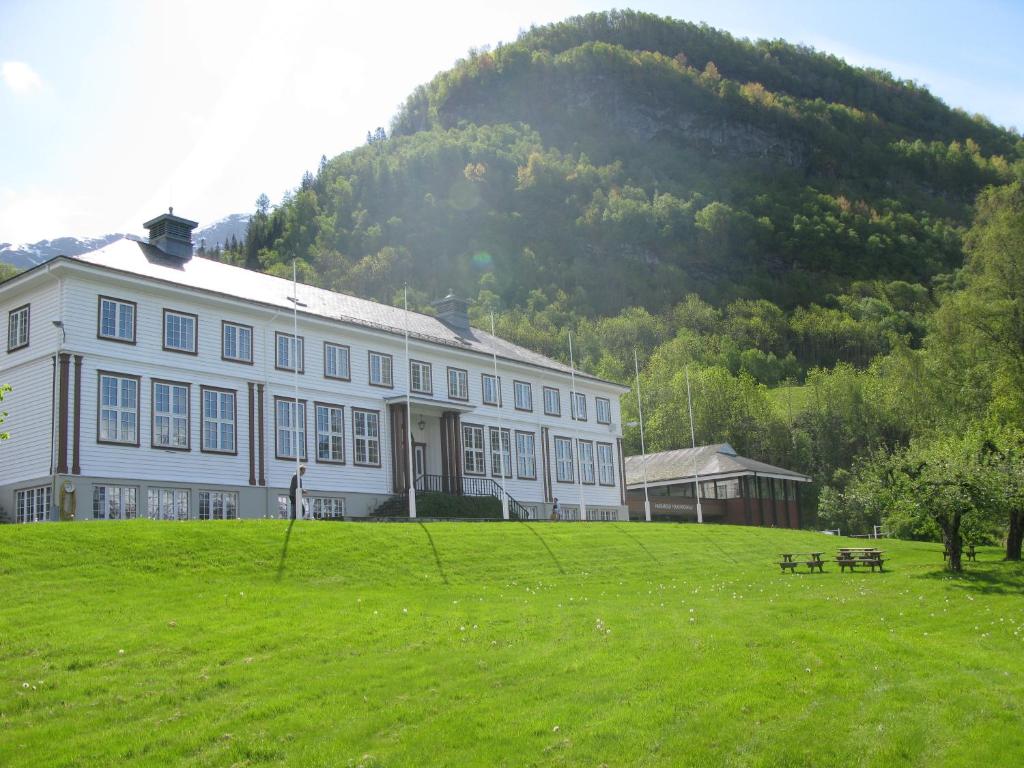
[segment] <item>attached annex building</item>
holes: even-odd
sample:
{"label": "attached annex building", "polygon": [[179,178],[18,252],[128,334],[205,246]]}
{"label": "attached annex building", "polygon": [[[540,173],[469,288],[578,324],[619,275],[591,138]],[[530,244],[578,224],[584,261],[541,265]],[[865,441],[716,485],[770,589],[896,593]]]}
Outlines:
{"label": "attached annex building", "polygon": [[[418,489],[463,494],[507,494],[521,516],[546,517],[558,496],[564,518],[627,519],[619,403],[624,387],[575,371],[556,361],[469,326],[465,302],[450,296],[438,303],[436,318],[302,284],[201,258],[192,255],[191,230],[197,225],[170,212],[147,222],[149,241],[127,238],[77,258],[59,257],[0,284],[0,319],[7,322],[6,348],[0,359],[0,382],[12,386],[3,403],[10,440],[0,441],[0,521],[21,522],[62,519],[278,517],[287,507],[287,490],[299,456],[308,466],[303,485],[315,516],[366,516],[414,482]],[[408,473],[408,434],[412,432],[414,472]],[[298,301],[298,332],[293,331],[293,298]],[[406,417],[407,388],[411,403],[411,425]]]}
{"label": "attached annex building", "polygon": [[697,520],[697,502],[695,478],[699,483],[702,518],[707,522],[787,528],[801,528],[800,484],[812,482],[811,478],[796,472],[738,455],[727,442],[625,458],[625,468],[630,519],[645,520],[645,483],[650,502],[652,520],[693,521]]}

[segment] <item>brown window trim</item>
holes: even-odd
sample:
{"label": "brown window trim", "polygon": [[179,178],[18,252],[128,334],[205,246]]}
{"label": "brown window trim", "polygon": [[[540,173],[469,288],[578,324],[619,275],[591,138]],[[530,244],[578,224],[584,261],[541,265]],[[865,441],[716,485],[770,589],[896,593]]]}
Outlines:
{"label": "brown window trim", "polygon": [[[191,409],[191,386],[189,382],[152,378],[151,383],[150,410],[151,414],[150,424],[151,430],[151,448],[164,451],[187,452],[191,451],[191,432],[192,428]],[[186,388],[187,396],[186,409],[188,421],[187,436],[187,446],[183,447],[159,445],[155,443],[155,388],[157,384],[165,384],[175,386],[182,386]]]}
{"label": "brown window trim", "polygon": [[549,411],[547,408],[547,399],[545,396],[543,403],[544,415],[550,416],[561,417],[561,406],[560,389],[556,387],[543,386],[543,393],[550,391],[554,391],[557,395],[558,411]]}
{"label": "brown window trim", "polygon": [[[222,327],[221,334],[221,360],[229,362],[254,366],[254,360],[255,334],[252,326],[246,324],[225,320],[221,320]],[[224,328],[229,325],[239,328],[247,328],[250,332],[250,359],[228,357],[224,355]]]}
{"label": "brown window trim", "polygon": [[[275,459],[294,463],[296,460],[296,456],[283,456],[278,453],[278,412],[277,405],[279,401],[291,403],[295,403],[296,399],[293,397],[275,395],[273,399],[274,401],[274,431],[273,435],[275,451]],[[299,462],[308,462],[308,404],[306,399],[300,398],[297,401],[303,405],[303,415],[304,419],[303,430],[303,435],[304,441],[299,454]]]}
{"label": "brown window trim", "polygon": [[8,342],[10,339],[10,328],[11,318],[17,313],[26,310],[25,333],[25,337],[26,341],[22,344],[7,347],[8,354],[28,347],[30,343],[30,303],[26,303],[9,311],[8,316]]}
{"label": "brown window trim", "polygon": [[[487,460],[488,446],[485,441],[487,436],[487,431],[484,425],[472,423],[461,422],[459,433],[461,448],[460,462],[462,466],[462,471],[465,475],[477,477],[487,477]],[[465,441],[465,428],[480,429],[482,437],[483,465],[483,472],[472,472],[467,469],[465,465],[465,454],[466,450]]]}
{"label": "brown window trim", "polygon": [[[595,395],[595,417],[596,423],[606,425],[611,424],[611,402],[609,398],[597,397]],[[598,401],[607,403],[608,420],[602,420],[599,416],[600,410],[597,406]]]}
{"label": "brown window trim", "polygon": [[[383,436],[381,411],[373,409],[351,407],[351,411],[352,415],[351,419],[352,427],[352,466],[375,468],[381,468],[383,459]],[[377,421],[378,433],[377,437],[378,449],[378,461],[374,463],[361,462],[357,461],[355,424],[356,422],[355,413],[371,413],[377,415]]]}
{"label": "brown window trim", "polygon": [[[352,363],[351,346],[333,342],[323,341],[323,348],[324,370],[324,379],[349,382],[351,381]],[[348,354],[348,369],[349,375],[345,377],[327,374],[327,351],[328,347],[333,347],[346,350]],[[303,354],[304,352],[304,342],[303,344]]]}
{"label": "brown window trim", "polygon": [[[577,453],[576,460],[579,467],[579,477],[581,485],[592,486],[596,485],[598,476],[597,469],[597,456],[594,441],[577,439],[576,442],[576,451]],[[589,482],[583,479],[582,467],[583,463],[580,454],[580,447],[584,444],[589,445],[591,450],[591,464],[594,480]]]}
{"label": "brown window trim", "polygon": [[[142,377],[108,370],[97,370],[96,423],[96,440],[97,444],[133,447],[140,448],[141,428],[141,383]],[[104,439],[100,439],[100,431],[102,403],[102,389],[101,380],[103,376],[110,376],[125,379],[134,379],[137,385],[136,394],[136,437],[134,442]]]}
{"label": "brown window trim", "polygon": [[[599,485],[606,487],[616,487],[615,479],[616,475],[615,460],[615,451],[613,443],[598,442],[595,443],[595,477]],[[612,472],[612,483],[607,483],[601,482],[601,478],[598,449],[599,446],[605,446],[609,448]]]}
{"label": "brown window trim", "polygon": [[536,454],[537,442],[536,433],[524,430],[515,430],[514,435],[524,434],[532,436],[534,448],[533,455],[533,461],[534,471],[532,476],[519,474],[519,464],[518,459],[519,455],[517,447],[515,454],[516,458],[516,478],[524,480],[537,480],[537,458]]}
{"label": "brown window trim", "polygon": [[[520,380],[513,380],[513,386],[514,406],[516,411],[533,413],[534,407],[533,409],[532,389],[532,383]],[[529,394],[529,408],[523,408],[519,407],[517,398],[515,397],[516,393],[516,384],[521,384],[527,387]]]}
{"label": "brown window trim", "polygon": [[278,350],[278,341],[279,337],[283,336],[290,339],[298,338],[301,343],[301,352],[298,370],[298,374],[304,375],[305,341],[304,336],[282,331],[275,331],[274,342],[274,349],[273,353],[275,362],[274,366],[276,370],[285,371],[290,373],[294,373],[295,369],[291,367],[283,367],[279,365]]}
{"label": "brown window trim", "polygon": [[[496,431],[500,428],[494,426],[488,426],[487,431],[488,455],[490,459],[491,467],[490,477],[502,477],[500,469],[494,466],[494,453],[492,443],[492,430]],[[510,428],[501,427],[500,429],[501,433],[508,435],[510,452],[507,472],[504,476],[505,480],[514,478],[514,471],[512,465],[515,455],[512,432]],[[499,445],[499,456],[500,454],[500,443]]]}
{"label": "brown window trim", "polygon": [[[413,359],[409,359],[409,391],[415,393],[433,396],[433,377],[432,364],[424,361]],[[412,386],[412,365],[415,364],[425,366],[429,370],[430,380],[430,390],[414,389]]]}
{"label": "brown window trim", "polygon": [[[380,352],[372,350],[367,350],[368,367],[367,372],[367,381],[369,386],[387,389],[394,389],[394,358],[392,354]],[[377,355],[383,358],[388,358],[390,361],[390,373],[391,371],[390,383],[385,384],[381,383],[375,383],[371,380],[372,370],[372,365],[370,361],[373,355]]]}
{"label": "brown window trim", "polygon": [[[200,385],[200,396],[199,411],[200,415],[199,430],[199,436],[200,452],[203,453],[217,455],[238,455],[239,432],[238,425],[238,394],[237,390],[212,386]],[[204,393],[210,391],[224,393],[231,393],[234,397],[234,411],[233,415],[234,427],[234,451],[206,449],[204,446],[204,419],[205,415],[204,410],[205,402]]]}
{"label": "brown window trim", "polygon": [[[119,343],[132,345],[136,345],[137,341],[138,309],[137,303],[129,300],[120,299],[110,296],[102,295],[98,295],[97,306],[97,330],[96,335],[98,339]],[[110,301],[121,304],[130,304],[133,308],[133,316],[132,337],[130,340],[120,338],[116,336],[106,336],[101,334],[102,324],[102,304],[104,300]]]}
{"label": "brown window trim", "polygon": [[[452,366],[446,366],[446,384],[448,399],[463,402],[468,402],[469,398],[469,383],[468,370]],[[451,371],[461,372],[465,376],[466,386],[466,397],[459,397],[452,394],[451,379]]]}
{"label": "brown window trim", "polygon": [[[199,323],[199,319],[197,314],[174,309],[163,308],[162,317],[162,349],[165,351],[196,356],[198,355]],[[188,350],[179,349],[167,346],[167,330],[166,321],[168,313],[184,317],[190,317],[194,320],[193,335],[193,350]]]}
{"label": "brown window trim", "polygon": [[[331,465],[345,465],[346,461],[347,449],[345,443],[346,436],[344,406],[336,403],[332,403],[321,401],[314,401],[314,443],[316,447],[315,456],[315,463]],[[319,438],[317,414],[317,408],[321,406],[341,410],[342,422],[341,428],[342,444],[342,457],[340,460],[332,459],[321,459],[319,455]]]}
{"label": "brown window trim", "polygon": [[[554,471],[553,476],[556,483],[567,485],[576,485],[576,463],[578,457],[574,455],[573,442],[573,438],[552,435],[552,457],[554,465]],[[563,480],[558,478],[558,466],[559,462],[558,453],[558,440],[568,441],[570,448],[570,453],[572,476],[570,480]]]}
{"label": "brown window trim", "polygon": [[[498,396],[497,402],[484,400],[484,394],[485,390],[484,381],[487,377],[495,378],[494,374],[483,372],[481,374],[481,404],[502,408],[501,376],[496,377],[496,389]],[[467,381],[467,388],[468,386],[468,379]]]}
{"label": "brown window trim", "polygon": [[[586,413],[586,398],[585,394],[578,391],[574,392],[576,393],[570,392],[570,413],[572,420],[583,422],[588,422],[588,417]],[[583,409],[584,414],[582,418],[577,416],[577,410],[575,402],[576,397],[581,397],[583,401]]]}

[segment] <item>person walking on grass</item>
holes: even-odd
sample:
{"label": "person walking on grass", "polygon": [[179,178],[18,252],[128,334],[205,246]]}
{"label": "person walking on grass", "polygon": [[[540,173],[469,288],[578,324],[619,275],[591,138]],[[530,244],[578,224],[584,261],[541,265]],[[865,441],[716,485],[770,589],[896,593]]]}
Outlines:
{"label": "person walking on grass", "polygon": [[[297,489],[302,486],[301,477],[305,475],[306,465],[302,464],[299,468],[298,472],[294,474],[291,480],[289,493],[291,509],[291,520],[297,519],[296,499]],[[303,498],[303,514],[307,506],[305,498]]]}
{"label": "person walking on grass", "polygon": [[557,497],[553,497],[553,502],[551,514],[551,521],[559,521],[561,513],[559,502]]}

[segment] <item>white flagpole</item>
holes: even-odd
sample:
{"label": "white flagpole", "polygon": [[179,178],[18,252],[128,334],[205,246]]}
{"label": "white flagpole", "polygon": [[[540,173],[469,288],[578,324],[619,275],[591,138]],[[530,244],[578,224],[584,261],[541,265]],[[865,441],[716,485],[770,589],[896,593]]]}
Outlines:
{"label": "white flagpole", "polygon": [[406,477],[408,492],[408,506],[410,518],[417,518],[413,458],[413,446],[411,400],[410,392],[411,388],[411,374],[409,350],[408,306],[406,285],[404,291],[405,329],[405,367],[407,380],[406,395],[406,404],[407,408],[406,419],[407,466]]}
{"label": "white flagpole", "polygon": [[648,491],[648,479],[646,465],[645,443],[641,400],[639,372],[637,354],[636,348],[634,348],[634,359],[636,375],[636,385],[640,431],[643,475],[645,499],[645,522],[651,522],[651,508]]}
{"label": "white flagpole", "polygon": [[301,459],[302,447],[306,444],[305,433],[306,423],[304,418],[302,427],[303,446],[299,445],[297,441],[299,433],[298,425],[299,415],[299,378],[298,374],[299,358],[299,341],[297,319],[297,311],[299,303],[297,292],[297,262],[293,258],[293,337],[291,346],[292,356],[294,393],[293,430],[296,440],[295,448],[296,460],[296,472],[295,519],[303,519],[303,491],[301,467]]}
{"label": "white flagpole", "polygon": [[687,386],[688,406],[691,430],[691,438],[693,450],[693,458],[697,522],[703,524],[702,510],[697,468],[697,460],[694,425],[689,375],[688,374],[688,366],[686,366],[685,373]]}
{"label": "white flagpole", "polygon": [[[502,402],[500,380],[498,374],[496,351],[492,344],[492,358],[494,375],[497,392],[498,425],[499,467],[499,486],[501,490],[502,515],[504,520],[510,519],[508,499],[505,487],[505,466],[502,413]],[[492,337],[496,335],[493,311],[490,316]],[[510,434],[509,446],[511,459],[512,438]]]}
{"label": "white flagpole", "polygon": [[571,372],[571,394],[570,413],[574,420],[574,429],[576,445],[576,462],[578,470],[576,473],[577,477],[578,485],[580,508],[580,517],[581,521],[587,521],[587,512],[583,494],[582,475],[582,462],[580,459],[580,449],[578,424],[578,420],[576,412],[576,404],[575,373],[571,331],[568,331]]}

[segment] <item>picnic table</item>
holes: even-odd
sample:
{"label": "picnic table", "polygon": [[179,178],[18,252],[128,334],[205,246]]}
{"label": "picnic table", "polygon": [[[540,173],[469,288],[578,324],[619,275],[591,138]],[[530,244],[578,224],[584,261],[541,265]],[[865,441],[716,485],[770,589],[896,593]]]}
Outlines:
{"label": "picnic table", "polygon": [[[966,556],[969,561],[976,561],[976,550],[974,544],[969,544],[966,548],[962,549],[962,553]],[[948,548],[944,548],[944,560],[949,558],[949,552]]]}
{"label": "picnic table", "polygon": [[779,553],[782,559],[779,563],[782,572],[794,572],[797,566],[803,564],[809,567],[812,573],[816,567],[822,574],[824,561],[822,559],[823,552],[806,552],[804,553]]}
{"label": "picnic table", "polygon": [[876,568],[883,572],[884,554],[881,550],[874,548],[840,548],[836,560],[843,573],[848,567],[853,573],[859,565],[869,567],[873,573]]}

